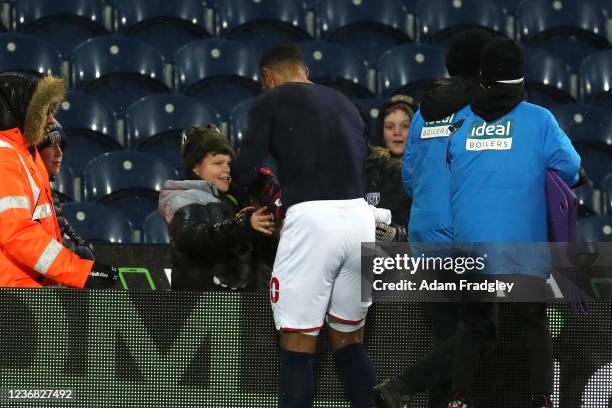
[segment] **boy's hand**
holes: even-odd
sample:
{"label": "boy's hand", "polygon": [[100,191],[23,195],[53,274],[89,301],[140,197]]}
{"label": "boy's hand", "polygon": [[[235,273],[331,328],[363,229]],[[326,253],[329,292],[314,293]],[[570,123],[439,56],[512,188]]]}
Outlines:
{"label": "boy's hand", "polygon": [[253,229],[266,235],[271,235],[274,233],[275,225],[273,218],[273,215],[266,213],[267,207],[261,207],[251,214],[250,223]]}

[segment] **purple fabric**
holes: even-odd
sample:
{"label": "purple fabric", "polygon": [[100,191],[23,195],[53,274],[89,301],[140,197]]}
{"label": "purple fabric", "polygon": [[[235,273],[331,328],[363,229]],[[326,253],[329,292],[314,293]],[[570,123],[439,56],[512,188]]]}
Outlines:
{"label": "purple fabric", "polygon": [[550,242],[574,242],[576,234],[577,205],[578,204],[576,195],[573,192],[561,179],[554,171],[549,169],[546,178],[546,193],[548,213],[548,234]]}

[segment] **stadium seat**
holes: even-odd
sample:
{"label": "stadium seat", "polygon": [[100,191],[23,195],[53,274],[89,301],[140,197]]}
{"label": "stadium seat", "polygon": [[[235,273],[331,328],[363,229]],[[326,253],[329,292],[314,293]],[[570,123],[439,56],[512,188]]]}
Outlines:
{"label": "stadium seat", "polygon": [[74,199],[74,175],[72,169],[64,162],[62,162],[59,175],[51,182],[52,189],[59,193],[60,201],[63,203],[75,200]]}
{"label": "stadium seat", "polygon": [[577,224],[577,242],[612,242],[612,215],[605,215],[603,216],[596,216],[580,219]]}
{"label": "stadium seat", "polygon": [[408,33],[407,12],[402,0],[363,0],[359,1],[347,0],[321,0],[317,6],[317,25],[321,38],[333,43],[349,47],[361,57],[365,59],[371,67],[375,66],[378,59],[384,51],[412,40]]}
{"label": "stadium seat", "polygon": [[605,178],[612,168],[612,154],[609,152],[603,149],[583,144],[577,144],[575,146],[582,159],[581,164],[586,171],[589,178],[593,183],[596,189],[601,190]]}
{"label": "stadium seat", "polygon": [[206,12],[204,5],[201,0],[115,0],[116,8],[116,26],[119,33],[138,38],[151,44],[161,51],[167,62],[171,61],[177,49],[189,42],[212,36],[205,28],[204,16]]}
{"label": "stadium seat", "polygon": [[555,0],[527,0],[520,3],[516,11],[517,33],[518,38],[526,45],[546,49],[564,60],[576,71],[581,61],[590,54],[595,51],[609,46],[606,36],[606,17],[605,13],[597,0]]}
{"label": "stadium seat", "polygon": [[368,88],[368,75],[366,62],[362,59],[349,48],[323,42],[304,42],[296,44],[302,51],[306,65],[309,70],[309,79],[317,83],[332,87],[343,93],[350,98],[367,98],[374,95]]}
{"label": "stadium seat", "polygon": [[[596,201],[594,188],[592,183],[589,179],[586,183],[581,186],[574,189],[573,190],[577,197],[578,204],[583,207],[582,210],[588,209],[590,213],[597,213],[599,210],[599,206]],[[579,207],[579,216],[581,210]]]}
{"label": "stadium seat", "polygon": [[551,109],[553,106],[576,102],[571,93],[571,75],[569,67],[560,59],[544,50],[533,48],[526,48],[524,55],[525,86],[528,96],[528,101]]}
{"label": "stadium seat", "polygon": [[249,47],[237,42],[220,39],[206,39],[187,44],[177,51],[175,58],[175,78],[177,88],[185,94],[196,98],[208,104],[213,104],[225,117],[229,115],[234,106],[247,99],[254,97],[260,93],[259,76],[259,55]]}
{"label": "stadium seat", "polygon": [[308,32],[306,20],[306,9],[300,0],[262,0],[254,1],[232,0],[225,0],[217,3],[217,25],[221,35],[230,40],[238,41],[249,45],[261,51],[273,45],[310,40],[311,36]]}
{"label": "stadium seat", "polygon": [[583,98],[585,102],[603,106],[607,108],[612,107],[612,92],[611,88],[612,80],[612,49],[597,52],[585,59],[580,68],[580,75],[582,83],[581,87]]}
{"label": "stadium seat", "polygon": [[448,76],[445,64],[445,48],[428,45],[417,45],[407,44],[393,49],[382,55],[378,63],[378,94],[385,99],[396,93],[401,93],[411,96],[420,101],[435,79]]}
{"label": "stadium seat", "polygon": [[75,177],[80,177],[85,165],[95,157],[110,151],[121,150],[122,146],[117,139],[116,132],[116,114],[104,102],[95,97],[78,92],[70,91],[56,114],[56,118],[63,126],[67,136],[67,142],[63,161],[73,169]]}
{"label": "stadium seat", "polygon": [[158,208],[158,194],[164,182],[170,179],[176,179],[178,174],[168,163],[154,156],[140,152],[128,151],[105,153],[88,163],[83,173],[83,186],[84,198],[89,201],[96,201],[123,213],[130,219],[136,229],[140,229],[147,215]]}
{"label": "stadium seat", "polygon": [[124,214],[103,205],[87,202],[74,202],[65,204],[62,208],[63,214],[78,234],[94,243],[119,243],[124,244],[132,242],[132,224]]}
{"label": "stadium seat", "polygon": [[495,2],[487,0],[423,0],[418,3],[416,11],[417,18],[418,36],[421,42],[427,42],[437,44],[448,44],[458,32],[472,28],[483,28],[502,35],[507,35],[506,28],[507,16],[503,8],[498,6]]}
{"label": "stadium seat", "polygon": [[369,98],[367,99],[357,99],[353,101],[358,107],[362,109],[367,113],[368,117],[368,121],[367,125],[369,129],[369,141],[372,143],[376,143],[375,137],[377,121],[381,110],[384,104],[384,100],[376,98]]}
{"label": "stadium seat", "polygon": [[603,189],[604,206],[603,210],[607,215],[612,215],[612,170],[608,175],[604,177],[602,191]]}
{"label": "stadium seat", "polygon": [[573,140],[578,140],[584,138],[585,133],[592,131],[593,127],[602,124],[608,114],[605,110],[600,107],[590,105],[578,104],[566,104],[551,108],[551,111],[555,117],[560,126],[569,137]]}
{"label": "stadium seat", "polygon": [[220,121],[219,115],[214,109],[199,101],[185,96],[174,94],[160,94],[147,96],[133,104],[129,109],[126,118],[127,138],[130,148],[154,155],[167,161],[175,168],[181,168],[180,134],[183,129],[195,126],[202,126],[212,123],[219,125]]}
{"label": "stadium seat", "polygon": [[254,99],[249,99],[237,105],[232,111],[230,117],[230,139],[235,149],[239,148],[242,140],[247,130],[248,126],[248,115],[250,107]]}
{"label": "stadium seat", "polygon": [[20,0],[13,2],[16,30],[34,35],[49,42],[56,47],[64,59],[68,59],[77,45],[86,40],[101,35],[108,34],[108,30],[104,25],[104,5],[98,0]]}
{"label": "stadium seat", "polygon": [[137,39],[119,36],[105,36],[92,39],[80,45],[75,49],[72,59],[72,84],[78,90],[100,97],[117,113],[120,118],[124,116],[129,106],[137,100],[147,95],[157,93],[165,93],[169,91],[168,87],[164,84],[164,60],[159,51],[152,46]]}
{"label": "stadium seat", "polygon": [[23,71],[34,73],[47,75],[52,74],[57,75],[61,75],[61,57],[58,51],[50,44],[36,37],[28,35],[16,33],[0,33],[0,72],[13,71]]}
{"label": "stadium seat", "polygon": [[166,223],[160,215],[158,211],[154,211],[145,218],[143,225],[143,243],[148,244],[168,244],[169,240],[168,227]]}

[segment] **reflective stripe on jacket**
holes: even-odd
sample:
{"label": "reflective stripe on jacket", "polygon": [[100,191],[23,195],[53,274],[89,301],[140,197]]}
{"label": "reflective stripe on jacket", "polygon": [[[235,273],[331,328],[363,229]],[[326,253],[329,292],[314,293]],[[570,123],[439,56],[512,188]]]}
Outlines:
{"label": "reflective stripe on jacket", "polygon": [[61,235],[53,207],[53,202],[47,172],[37,151],[32,155],[28,149],[26,142],[18,128],[0,131],[0,287],[34,287],[60,285],[83,288],[94,262],[82,259],[62,246]]}

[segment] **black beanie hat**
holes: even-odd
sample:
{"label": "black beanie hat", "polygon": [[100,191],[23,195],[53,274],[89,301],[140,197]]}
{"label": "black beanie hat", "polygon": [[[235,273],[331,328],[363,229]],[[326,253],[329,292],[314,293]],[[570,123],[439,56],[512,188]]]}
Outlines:
{"label": "black beanie hat", "polygon": [[67,137],[63,128],[61,124],[54,118],[54,123],[50,126],[45,129],[45,139],[36,147],[39,151],[53,144],[59,144],[62,151],[65,150],[66,142]]}
{"label": "black beanie hat", "polygon": [[477,75],[480,71],[480,61],[481,53],[486,44],[493,38],[488,31],[481,29],[470,29],[462,32],[456,35],[448,48],[445,59],[447,70],[450,76],[463,75]]}
{"label": "black beanie hat", "polygon": [[235,157],[235,153],[229,141],[218,129],[215,125],[210,124],[205,127],[194,127],[183,131],[181,135],[181,150],[183,162],[183,168],[186,176],[189,177],[193,175],[193,168],[207,153],[224,154],[230,156],[233,160]]}
{"label": "black beanie hat", "polygon": [[524,75],[524,69],[523,50],[515,41],[508,39],[497,39],[492,41],[483,49],[481,57],[481,80],[484,85],[488,86],[500,81],[515,81],[523,79]]}

